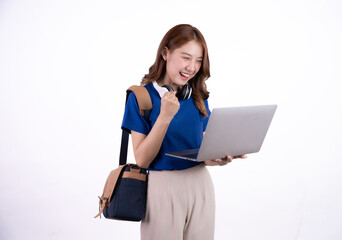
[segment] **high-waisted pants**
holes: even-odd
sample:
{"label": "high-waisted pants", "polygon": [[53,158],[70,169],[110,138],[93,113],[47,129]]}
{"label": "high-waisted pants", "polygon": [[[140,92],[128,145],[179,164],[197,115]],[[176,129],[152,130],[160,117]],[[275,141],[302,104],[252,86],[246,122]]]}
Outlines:
{"label": "high-waisted pants", "polygon": [[215,215],[215,201],[213,184],[209,172],[205,166],[203,164],[189,169],[176,171],[150,171],[149,175],[146,216],[141,224],[141,240],[210,240],[214,239]]}

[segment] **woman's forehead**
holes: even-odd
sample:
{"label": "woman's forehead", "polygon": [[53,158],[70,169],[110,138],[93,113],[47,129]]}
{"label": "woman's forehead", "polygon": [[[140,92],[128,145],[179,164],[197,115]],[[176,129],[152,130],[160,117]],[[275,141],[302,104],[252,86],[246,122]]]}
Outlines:
{"label": "woman's forehead", "polygon": [[177,53],[189,55],[193,57],[199,58],[203,57],[203,50],[201,44],[195,41],[190,41],[184,44],[180,47],[174,50],[174,52],[178,52]]}

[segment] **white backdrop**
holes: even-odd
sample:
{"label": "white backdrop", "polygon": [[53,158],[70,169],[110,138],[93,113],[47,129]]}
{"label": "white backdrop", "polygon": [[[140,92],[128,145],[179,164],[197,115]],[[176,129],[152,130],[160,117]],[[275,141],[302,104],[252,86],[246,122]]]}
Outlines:
{"label": "white backdrop", "polygon": [[98,199],[109,171],[117,166],[125,92],[128,86],[138,84],[154,60],[159,42],[168,29],[179,23],[189,23],[199,28],[206,38],[209,50],[212,77],[206,82],[211,93],[210,107],[249,105],[275,103],[279,106],[260,154],[251,154],[247,160],[237,160],[225,167],[210,168],[215,187],[217,204],[216,239],[251,240],[290,240],[335,240],[342,239],[341,219],[342,215],[342,168],[340,147],[342,142],[340,94],[342,55],[342,2],[337,0],[241,1],[194,0],[184,1],[138,1],[87,1],[1,0],[0,6],[0,239],[9,240],[34,239],[139,239],[139,223],[111,221],[104,219],[92,219],[98,210]]}

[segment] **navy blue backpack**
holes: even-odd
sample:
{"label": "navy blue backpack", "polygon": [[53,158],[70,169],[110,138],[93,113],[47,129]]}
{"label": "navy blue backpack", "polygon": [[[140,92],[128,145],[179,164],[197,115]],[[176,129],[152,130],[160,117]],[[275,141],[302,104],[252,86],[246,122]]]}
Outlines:
{"label": "navy blue backpack", "polygon": [[[140,221],[145,217],[148,179],[148,172],[146,169],[142,168],[135,164],[126,164],[127,160],[127,151],[128,147],[129,131],[123,128],[122,133],[119,167],[111,171],[106,181],[102,195],[99,199],[99,212],[95,217],[95,218],[103,214],[106,218],[111,219],[133,221]],[[130,93],[134,92],[136,96],[141,114],[147,121],[152,107],[152,103],[148,92],[144,86],[132,86],[127,90],[126,103]]]}

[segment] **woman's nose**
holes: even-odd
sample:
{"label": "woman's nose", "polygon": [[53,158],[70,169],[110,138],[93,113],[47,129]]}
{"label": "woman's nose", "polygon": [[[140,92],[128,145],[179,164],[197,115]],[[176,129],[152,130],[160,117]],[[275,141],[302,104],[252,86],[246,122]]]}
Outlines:
{"label": "woman's nose", "polygon": [[186,66],[186,70],[191,72],[191,73],[195,71],[196,65],[194,61],[189,61],[188,65]]}

